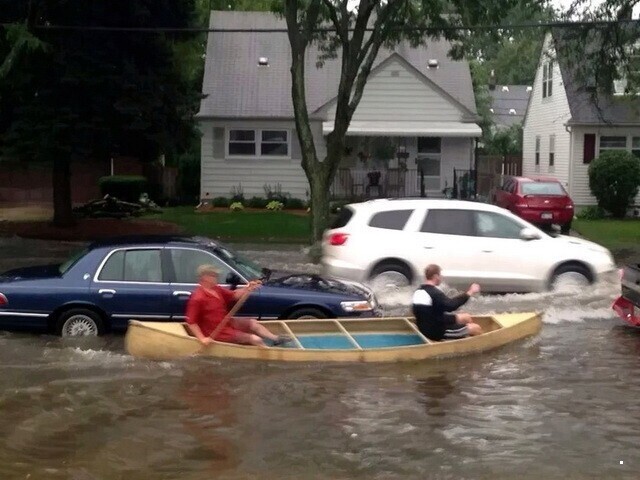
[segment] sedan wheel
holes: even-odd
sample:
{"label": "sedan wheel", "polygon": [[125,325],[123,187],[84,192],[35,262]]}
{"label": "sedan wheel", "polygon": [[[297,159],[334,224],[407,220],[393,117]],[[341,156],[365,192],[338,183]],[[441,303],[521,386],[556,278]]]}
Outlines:
{"label": "sedan wheel", "polygon": [[81,309],[74,309],[62,314],[58,323],[58,332],[61,336],[66,337],[91,336],[99,336],[102,332],[102,324],[101,320],[97,314],[89,310]]}

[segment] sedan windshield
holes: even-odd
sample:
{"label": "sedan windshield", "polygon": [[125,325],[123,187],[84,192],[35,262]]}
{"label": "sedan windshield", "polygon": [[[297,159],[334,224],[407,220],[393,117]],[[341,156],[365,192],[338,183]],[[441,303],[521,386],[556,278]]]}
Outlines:
{"label": "sedan windshield", "polygon": [[250,260],[246,258],[229,248],[218,245],[215,249],[215,253],[231,266],[238,270],[238,272],[248,280],[255,280],[261,278],[263,275],[262,268]]}
{"label": "sedan windshield", "polygon": [[562,196],[567,195],[560,183],[554,182],[528,182],[526,183],[522,183],[521,189],[523,195],[558,195]]}

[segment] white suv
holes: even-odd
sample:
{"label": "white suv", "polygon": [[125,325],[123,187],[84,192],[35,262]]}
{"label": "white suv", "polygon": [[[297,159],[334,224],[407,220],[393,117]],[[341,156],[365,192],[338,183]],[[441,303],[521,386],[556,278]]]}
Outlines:
{"label": "white suv", "polygon": [[360,281],[369,281],[378,287],[418,284],[423,281],[423,271],[427,264],[436,263],[442,267],[445,282],[453,288],[467,288],[470,283],[479,282],[484,292],[531,292],[551,289],[568,279],[581,285],[595,282],[605,276],[609,279],[616,280],[617,270],[611,253],[600,245],[575,237],[550,235],[504,209],[484,203],[453,200],[409,199],[379,199],[344,206],[331,228],[324,233],[322,245],[323,249],[322,268],[324,274]]}

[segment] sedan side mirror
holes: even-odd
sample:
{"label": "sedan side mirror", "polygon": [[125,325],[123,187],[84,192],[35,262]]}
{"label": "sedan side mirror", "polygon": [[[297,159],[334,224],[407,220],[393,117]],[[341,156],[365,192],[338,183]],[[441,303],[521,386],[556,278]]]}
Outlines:
{"label": "sedan side mirror", "polygon": [[227,275],[226,279],[226,283],[230,286],[231,290],[235,290],[240,283],[242,283],[242,281],[240,277],[235,273],[232,272]]}
{"label": "sedan side mirror", "polygon": [[520,239],[527,241],[539,239],[541,238],[540,234],[536,231],[530,228],[523,228],[520,232]]}

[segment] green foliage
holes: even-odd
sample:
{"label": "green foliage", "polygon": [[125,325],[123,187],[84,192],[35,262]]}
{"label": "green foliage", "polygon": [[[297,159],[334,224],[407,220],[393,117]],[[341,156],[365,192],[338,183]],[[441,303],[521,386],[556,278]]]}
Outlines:
{"label": "green foliage", "polygon": [[225,197],[217,197],[212,200],[212,205],[215,207],[220,207],[225,208],[229,207],[231,204],[231,200]]}
{"label": "green foliage", "polygon": [[263,208],[267,207],[268,202],[269,201],[261,197],[253,196],[255,197],[253,197],[247,201],[247,207],[252,208]]}
{"label": "green foliage", "polygon": [[288,198],[285,204],[285,209],[298,209],[298,210],[307,208],[306,207],[306,203],[302,200],[297,198]]}
{"label": "green foliage", "polygon": [[186,154],[179,157],[178,162],[178,173],[177,182],[178,196],[182,199],[191,201],[197,199],[200,194],[200,179],[201,175],[200,164],[200,155]]}
{"label": "green foliage", "polygon": [[587,206],[579,211],[576,215],[578,219],[589,220],[595,220],[602,219],[606,216],[606,212],[602,208],[598,206]]}
{"label": "green foliage", "polygon": [[269,210],[274,211],[278,211],[283,209],[284,205],[283,203],[275,200],[271,200],[266,206],[266,209]]}
{"label": "green foliage", "polygon": [[244,209],[244,207],[242,203],[240,202],[232,202],[229,208],[233,211],[240,211]]}
{"label": "green foliage", "polygon": [[485,150],[489,154],[507,155],[522,153],[522,139],[523,137],[521,124],[515,124],[508,128],[498,129],[490,131],[487,135],[484,136]]}
{"label": "green foliage", "polygon": [[597,158],[593,160],[589,167],[589,185],[593,194],[598,200],[598,206],[611,213],[614,218],[623,218],[638,192],[640,185],[640,161],[629,152],[620,150],[611,150],[601,153]]}
{"label": "green foliage", "polygon": [[133,175],[118,175],[116,176],[107,176],[99,178],[99,184],[102,195],[109,195],[123,201],[132,202],[137,203],[142,193],[146,193],[148,186],[148,182],[146,177]]}

